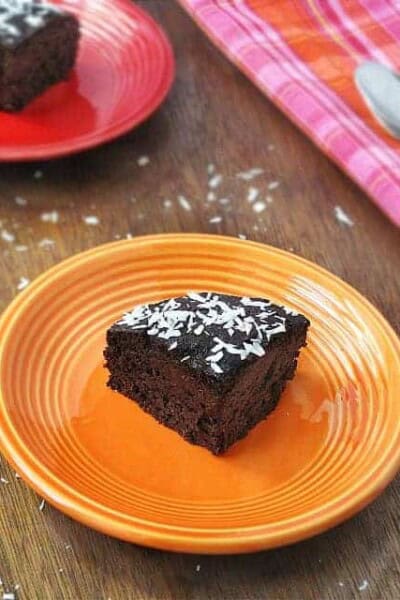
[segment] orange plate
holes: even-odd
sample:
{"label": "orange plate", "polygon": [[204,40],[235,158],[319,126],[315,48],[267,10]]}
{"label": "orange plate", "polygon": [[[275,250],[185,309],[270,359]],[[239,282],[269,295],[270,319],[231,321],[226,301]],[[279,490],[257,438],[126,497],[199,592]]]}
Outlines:
{"label": "orange plate", "polygon": [[[177,551],[213,553],[230,553],[252,551],[294,542],[327,529],[360,510],[385,487],[398,470],[400,459],[400,342],[380,314],[353,289],[324,270],[300,258],[274,248],[230,238],[200,235],[164,235],[128,240],[99,247],[69,259],[42,275],[12,303],[0,321],[0,444],[3,453],[21,475],[45,499],[69,515],[105,533],[142,544]],[[297,376],[288,387],[275,413],[219,459],[183,441],[177,434],[161,426],[129,400],[107,389],[102,359],[106,328],[123,312],[134,305],[183,294],[189,290],[206,290],[267,297],[305,313],[312,321],[308,347],[302,353]]]}

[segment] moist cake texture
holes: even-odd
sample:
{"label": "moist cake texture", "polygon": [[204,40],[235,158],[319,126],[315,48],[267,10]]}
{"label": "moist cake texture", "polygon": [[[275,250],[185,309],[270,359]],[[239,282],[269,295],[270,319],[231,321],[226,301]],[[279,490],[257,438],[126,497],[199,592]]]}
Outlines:
{"label": "moist cake texture", "polygon": [[275,408],[288,380],[294,377],[300,348],[305,345],[309,322],[304,316],[262,298],[239,297],[208,292],[201,292],[152,304],[139,306],[127,313],[107,331],[107,345],[104,353],[106,366],[110,373],[108,386],[135,401],[158,421],[174,430],[191,443],[205,447],[216,455],[224,452],[234,443],[243,437]]}
{"label": "moist cake texture", "polygon": [[54,5],[33,0],[0,0],[0,109],[11,112],[21,110],[34,98],[43,92],[50,86],[67,78],[76,58],[79,36],[79,22],[74,16]]}

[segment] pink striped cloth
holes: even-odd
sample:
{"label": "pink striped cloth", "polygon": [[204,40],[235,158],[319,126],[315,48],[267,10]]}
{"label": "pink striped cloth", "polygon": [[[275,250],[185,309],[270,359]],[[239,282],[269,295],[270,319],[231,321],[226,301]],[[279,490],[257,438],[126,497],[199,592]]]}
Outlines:
{"label": "pink striped cloth", "polygon": [[179,0],[182,5],[220,49],[328,155],[361,186],[380,208],[396,225],[400,227],[400,143],[389,136],[376,122],[367,109],[354,84],[353,77],[355,67],[366,60],[373,60],[400,70],[400,3],[390,0]]}

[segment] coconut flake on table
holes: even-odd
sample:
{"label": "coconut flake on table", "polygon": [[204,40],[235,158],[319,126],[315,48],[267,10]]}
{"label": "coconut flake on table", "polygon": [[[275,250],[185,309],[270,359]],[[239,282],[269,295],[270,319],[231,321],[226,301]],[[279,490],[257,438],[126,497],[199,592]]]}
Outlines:
{"label": "coconut flake on table", "polygon": [[265,202],[261,201],[258,201],[254,203],[252,209],[253,207],[254,212],[259,213],[263,212],[266,208],[266,206]]}
{"label": "coconut flake on table", "polygon": [[27,277],[20,277],[19,281],[17,285],[17,290],[21,291],[27,287],[29,285],[30,281]]}
{"label": "coconut flake on table", "polygon": [[259,194],[259,189],[255,187],[251,186],[248,190],[247,199],[249,203],[253,203],[257,198]]}
{"label": "coconut flake on table", "polygon": [[201,570],[201,566],[202,565],[198,564],[196,566],[196,572],[199,572]]}
{"label": "coconut flake on table", "polygon": [[100,224],[100,218],[94,215],[83,216],[83,221],[84,221],[86,225],[93,226],[95,226]]}
{"label": "coconut flake on table", "polygon": [[164,199],[163,204],[164,208],[168,208],[167,209],[171,207],[172,205],[172,201],[169,199]]}
{"label": "coconut flake on table", "polygon": [[212,224],[217,224],[222,222],[222,217],[220,216],[216,216],[209,219],[209,223]]}
{"label": "coconut flake on table", "polygon": [[5,242],[10,243],[14,242],[15,240],[15,235],[4,229],[1,232],[1,237]]}
{"label": "coconut flake on table", "polygon": [[220,174],[216,174],[209,180],[208,184],[209,188],[214,189],[215,189],[221,184],[223,180],[223,176]]}
{"label": "coconut flake on table", "polygon": [[27,205],[28,203],[26,199],[20,196],[16,196],[14,200],[17,205],[23,207]]}
{"label": "coconut flake on table", "polygon": [[224,206],[229,204],[230,203],[230,199],[228,198],[221,198],[220,200],[219,198],[219,203]]}
{"label": "coconut flake on table", "polygon": [[141,155],[137,160],[137,162],[138,166],[142,167],[147,166],[150,162],[150,158],[146,155]]}
{"label": "coconut flake on table", "polygon": [[2,599],[3,600],[16,600],[15,594],[12,592],[3,592]]}
{"label": "coconut flake on table", "polygon": [[39,509],[42,513],[43,511],[46,503],[44,499],[43,498],[39,505]]}
{"label": "coconut flake on table", "polygon": [[3,477],[0,477],[0,483],[5,484],[5,485],[9,484],[9,481]]}
{"label": "coconut flake on table", "polygon": [[359,591],[363,591],[367,588],[369,584],[367,580],[365,578],[361,583],[361,584],[357,586]]}
{"label": "coconut flake on table", "polygon": [[43,171],[42,171],[38,169],[33,174],[34,179],[37,180],[42,179],[43,177]]}
{"label": "coconut flake on table", "polygon": [[55,224],[59,222],[59,213],[55,210],[47,212],[43,212],[40,217],[43,222],[46,222]]}
{"label": "coconut flake on table", "polygon": [[246,240],[247,238],[247,236],[243,234],[238,234],[238,237],[242,240]]}
{"label": "coconut flake on table", "polygon": [[337,205],[337,206],[334,207],[334,211],[335,215],[337,221],[347,226],[352,227],[354,224],[353,220],[349,217],[341,207]]}
{"label": "coconut flake on table", "polygon": [[216,199],[216,195],[213,191],[209,191],[207,195],[207,201],[210,202],[214,202]]}
{"label": "coconut flake on table", "polygon": [[207,166],[207,171],[208,175],[210,175],[214,174],[216,169],[215,170],[215,165],[213,163],[209,163]]}
{"label": "coconut flake on table", "polygon": [[273,181],[269,183],[267,187],[268,187],[268,190],[272,191],[278,188],[280,184],[280,182],[278,181]]}
{"label": "coconut flake on table", "polygon": [[264,173],[264,169],[260,168],[253,168],[246,171],[243,171],[236,174],[236,177],[245,181],[249,181],[260,175]]}
{"label": "coconut flake on table", "polygon": [[51,239],[47,238],[44,238],[38,242],[38,246],[41,248],[43,248],[50,247],[55,245],[55,241]]}
{"label": "coconut flake on table", "polygon": [[190,202],[189,202],[185,196],[181,195],[178,196],[178,201],[180,205],[183,209],[187,211],[191,211],[192,210]]}

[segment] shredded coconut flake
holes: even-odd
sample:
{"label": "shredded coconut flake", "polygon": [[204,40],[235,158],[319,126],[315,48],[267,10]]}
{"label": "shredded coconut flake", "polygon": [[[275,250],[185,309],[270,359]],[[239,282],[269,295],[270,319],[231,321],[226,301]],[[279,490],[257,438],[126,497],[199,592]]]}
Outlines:
{"label": "shredded coconut flake", "polygon": [[165,199],[163,202],[163,204],[164,208],[168,208],[167,209],[171,207],[172,205],[172,201],[169,199]]}
{"label": "shredded coconut flake", "polygon": [[43,498],[39,505],[39,509],[42,513],[45,507],[45,503],[46,504],[44,499]]}
{"label": "shredded coconut flake", "polygon": [[183,209],[187,211],[191,211],[191,205],[184,195],[179,195],[178,197],[178,201],[180,205]]}
{"label": "shredded coconut flake", "polygon": [[147,156],[145,155],[138,157],[137,162],[138,166],[142,167],[147,166],[150,162],[150,158]]}
{"label": "shredded coconut flake", "polygon": [[202,565],[198,564],[196,566],[196,572],[199,572],[201,568],[201,566]]}
{"label": "shredded coconut flake", "polygon": [[230,203],[230,199],[228,198],[221,198],[219,201],[220,204],[222,205],[226,205]]}
{"label": "shredded coconut flake", "polygon": [[15,248],[16,251],[19,252],[24,252],[28,250],[28,246],[24,245],[16,245]]}
{"label": "shredded coconut flake", "polygon": [[207,201],[210,202],[214,202],[216,199],[216,194],[214,192],[210,191],[209,191],[207,195]]}
{"label": "shredded coconut flake", "polygon": [[26,199],[20,196],[16,196],[15,199],[15,203],[19,206],[25,207],[28,203]]}
{"label": "shredded coconut flake", "polygon": [[15,594],[12,592],[4,592],[2,596],[2,600],[16,600]]}
{"label": "shredded coconut flake", "polygon": [[339,222],[347,226],[352,227],[354,224],[353,220],[350,218],[340,206],[335,206],[334,209],[335,216],[338,222]]}
{"label": "shredded coconut flake", "polygon": [[249,203],[253,203],[257,198],[259,194],[259,189],[255,187],[251,186],[248,191],[247,198],[247,199]]}
{"label": "shredded coconut flake", "polygon": [[36,170],[33,174],[34,179],[37,180],[42,179],[43,177],[43,171],[39,170]]}
{"label": "shredded coconut flake", "polygon": [[3,477],[0,477],[0,482],[3,484],[8,484],[9,482],[8,480]]}
{"label": "shredded coconut flake", "polygon": [[210,224],[217,224],[222,222],[222,217],[220,216],[216,216],[212,218],[209,221]]}
{"label": "shredded coconut flake", "polygon": [[367,580],[365,579],[360,583],[362,584],[358,585],[358,590],[360,591],[364,591],[368,586],[369,585]]}
{"label": "shredded coconut flake", "polygon": [[11,233],[4,229],[1,232],[1,237],[5,242],[10,243],[14,242],[15,240],[15,235]]}
{"label": "shredded coconut flake", "polygon": [[280,184],[280,182],[278,181],[273,181],[268,184],[268,188],[271,192],[272,191],[278,188]]}
{"label": "shredded coconut flake", "polygon": [[236,177],[245,181],[249,181],[260,175],[264,172],[264,170],[260,168],[253,168],[246,171],[244,171],[237,173]]}
{"label": "shredded coconut flake", "polygon": [[84,221],[86,225],[95,226],[99,224],[100,223],[100,219],[96,216],[94,215],[91,215],[83,217],[83,221]]}
{"label": "shredded coconut flake", "polygon": [[38,242],[38,246],[41,248],[45,248],[50,247],[55,245],[55,241],[51,239],[47,238],[44,238]]}
{"label": "shredded coconut flake", "polygon": [[215,174],[209,181],[208,186],[209,184],[209,188],[214,189],[215,189],[221,184],[223,180],[223,176],[220,174]]}
{"label": "shredded coconut flake", "polygon": [[215,173],[215,165],[213,163],[209,163],[207,167],[207,171],[208,175],[211,175]]}
{"label": "shredded coconut flake", "polygon": [[59,214],[58,212],[54,210],[55,211],[46,212],[42,213],[40,218],[43,222],[47,222],[55,224],[59,222]]}
{"label": "shredded coconut flake", "polygon": [[21,277],[17,285],[17,290],[21,291],[27,287],[29,285],[30,281],[29,279],[25,277]]}
{"label": "shredded coconut flake", "polygon": [[265,202],[261,201],[257,201],[253,206],[253,208],[254,212],[259,213],[263,212],[266,208],[266,206]]}

